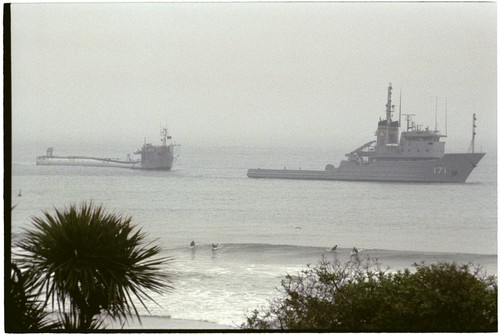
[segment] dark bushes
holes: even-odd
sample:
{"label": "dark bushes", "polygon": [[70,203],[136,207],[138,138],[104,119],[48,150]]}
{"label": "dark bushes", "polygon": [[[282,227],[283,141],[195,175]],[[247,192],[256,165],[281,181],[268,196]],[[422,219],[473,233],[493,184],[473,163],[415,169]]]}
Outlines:
{"label": "dark bushes", "polygon": [[309,267],[296,276],[287,275],[282,282],[283,296],[272,301],[266,309],[259,311],[255,310],[248,318],[241,328],[254,329],[310,330],[352,331],[429,332],[497,331],[497,283],[494,277],[488,277],[469,265],[459,265],[454,263],[424,264],[415,265],[415,272],[408,269],[394,273],[382,271],[377,264],[367,259],[361,262],[349,262],[343,265],[337,261],[332,263],[323,260],[318,266]]}

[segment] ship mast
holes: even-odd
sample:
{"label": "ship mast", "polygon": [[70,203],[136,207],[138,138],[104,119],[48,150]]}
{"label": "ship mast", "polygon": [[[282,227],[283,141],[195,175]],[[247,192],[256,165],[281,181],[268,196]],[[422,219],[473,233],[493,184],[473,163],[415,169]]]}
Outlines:
{"label": "ship mast", "polygon": [[163,142],[163,146],[166,146],[167,134],[167,128],[165,127],[164,126],[160,132],[160,134],[162,137],[161,141]]}
{"label": "ship mast", "polygon": [[474,112],[473,117],[472,134],[472,138],[469,150],[470,153],[474,153],[475,148],[475,140],[476,130],[475,132],[476,126],[476,115]]}
{"label": "ship mast", "polygon": [[392,83],[389,83],[388,90],[388,95],[386,107],[386,117],[388,127],[391,124],[392,120],[392,103],[391,99],[392,89]]}
{"label": "ship mast", "polygon": [[447,137],[447,101],[446,99],[445,106],[445,137]]}
{"label": "ship mast", "polygon": [[414,126],[413,125],[410,127],[411,116],[415,116],[417,114],[401,114],[405,116],[406,124],[407,122],[406,131],[409,131],[411,128],[413,131]]}
{"label": "ship mast", "polygon": [[435,127],[434,131],[437,132],[437,115],[438,103],[438,99],[436,95],[435,108]]}
{"label": "ship mast", "polygon": [[400,89],[399,105],[399,119],[398,126],[401,127],[401,109],[402,101],[401,103],[402,99],[402,90]]}
{"label": "ship mast", "polygon": [[392,96],[392,83],[389,83],[388,90],[388,95],[386,107],[386,133],[385,131],[386,144],[389,143],[389,134],[392,124],[392,118],[393,108],[391,96]]}

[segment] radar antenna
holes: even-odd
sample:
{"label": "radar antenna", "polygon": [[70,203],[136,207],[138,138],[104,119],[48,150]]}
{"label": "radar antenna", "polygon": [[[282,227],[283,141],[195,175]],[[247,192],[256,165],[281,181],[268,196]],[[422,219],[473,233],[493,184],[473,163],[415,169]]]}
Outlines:
{"label": "radar antenna", "polygon": [[406,131],[410,131],[409,130],[414,128],[413,124],[410,128],[410,126],[411,116],[415,116],[417,114],[401,114],[407,117],[405,118],[407,123]]}

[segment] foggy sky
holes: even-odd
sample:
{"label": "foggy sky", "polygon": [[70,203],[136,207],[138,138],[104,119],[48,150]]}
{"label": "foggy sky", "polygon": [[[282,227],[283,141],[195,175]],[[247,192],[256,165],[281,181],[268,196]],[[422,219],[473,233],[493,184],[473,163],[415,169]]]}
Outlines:
{"label": "foggy sky", "polygon": [[70,141],[122,142],[140,146],[146,136],[148,142],[159,143],[159,127],[166,122],[176,142],[187,145],[308,146],[315,145],[348,151],[372,139],[379,118],[384,116],[388,82],[393,84],[393,104],[399,107],[399,96],[402,91],[402,112],[417,114],[416,122],[434,129],[436,96],[438,100],[438,127],[444,134],[446,102],[448,114],[446,143],[451,152],[466,151],[471,137],[471,117],[476,112],[478,119],[476,144],[494,151],[497,133],[496,4],[490,3],[141,3],[74,4],[12,4],[13,141],[33,141],[42,148],[64,140]]}

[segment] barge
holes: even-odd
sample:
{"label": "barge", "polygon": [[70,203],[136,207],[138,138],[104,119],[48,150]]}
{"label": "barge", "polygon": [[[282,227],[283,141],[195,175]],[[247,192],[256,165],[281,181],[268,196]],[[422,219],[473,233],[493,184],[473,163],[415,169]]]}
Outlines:
{"label": "barge", "polygon": [[128,154],[126,159],[122,160],[115,158],[103,158],[88,156],[58,156],[54,155],[52,147],[47,149],[46,155],[36,157],[36,165],[80,166],[105,167],[114,167],[151,170],[171,170],[174,159],[174,148],[178,146],[177,144],[168,144],[167,141],[171,139],[165,126],[160,133],[162,137],[161,140],[161,145],[153,145],[150,143],[146,143],[133,154],[140,155],[140,159],[132,159]]}

